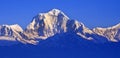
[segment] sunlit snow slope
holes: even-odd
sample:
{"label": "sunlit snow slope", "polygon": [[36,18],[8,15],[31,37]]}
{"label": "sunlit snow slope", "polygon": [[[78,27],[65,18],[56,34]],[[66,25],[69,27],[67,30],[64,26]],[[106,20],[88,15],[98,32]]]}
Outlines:
{"label": "sunlit snow slope", "polygon": [[[44,41],[53,40],[53,42],[57,42],[56,44],[59,44],[59,42],[56,41],[62,41],[64,42],[63,38],[64,39],[67,41],[67,40],[73,43],[73,44],[75,43],[71,41],[83,42],[81,41],[83,40],[84,42],[84,40],[88,42],[90,41],[91,42],[105,43],[106,42],[119,42],[120,40],[120,23],[114,26],[106,28],[96,27],[98,28],[91,29],[87,28],[84,24],[76,20],[72,20],[66,15],[61,11],[57,9],[53,9],[48,12],[44,13],[40,13],[33,17],[32,21],[30,23],[26,28],[24,31],[19,25],[15,24],[16,25],[1,25],[0,28],[0,42],[4,43],[5,42],[9,42],[6,44],[12,44],[10,43],[16,42],[15,44],[21,43],[26,44],[32,44],[37,45],[39,42]],[[0,45],[2,45],[1,43]]]}

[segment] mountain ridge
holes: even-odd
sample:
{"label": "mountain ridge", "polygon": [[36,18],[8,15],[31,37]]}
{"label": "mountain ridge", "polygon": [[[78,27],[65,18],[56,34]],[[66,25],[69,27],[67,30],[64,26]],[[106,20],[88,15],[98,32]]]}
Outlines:
{"label": "mountain ridge", "polygon": [[[74,34],[80,37],[79,39],[84,39],[90,41],[104,42],[108,41],[113,42],[119,42],[120,40],[120,23],[114,26],[106,28],[96,27],[98,28],[91,29],[87,28],[84,24],[76,20],[72,20],[65,15],[61,10],[56,9],[52,9],[52,10],[46,13],[40,13],[34,17],[33,18],[31,22],[26,28],[24,31],[19,25],[15,24],[16,25],[6,25],[0,26],[0,40],[6,40],[2,37],[10,37],[14,38],[12,40],[14,39],[14,41],[18,41],[24,44],[32,44],[37,45],[38,42],[40,42],[40,40],[44,40],[48,39],[48,38],[56,35],[57,34],[71,33],[72,35],[69,36],[73,37],[71,36],[74,35]],[[6,27],[3,26],[8,26]],[[66,37],[68,36],[63,36]],[[103,39],[100,38],[105,38]],[[4,35],[1,35],[2,34]]]}

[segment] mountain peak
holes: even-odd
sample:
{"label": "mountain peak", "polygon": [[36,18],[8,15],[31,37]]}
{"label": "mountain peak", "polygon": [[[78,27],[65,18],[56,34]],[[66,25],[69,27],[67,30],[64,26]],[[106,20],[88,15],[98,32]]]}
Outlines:
{"label": "mountain peak", "polygon": [[69,19],[64,13],[65,12],[60,11],[62,10],[57,9],[53,9],[49,11],[48,14],[55,16],[63,16]]}
{"label": "mountain peak", "polygon": [[18,32],[23,32],[23,29],[21,28],[22,27],[17,24],[13,24],[15,25],[10,25],[11,28]]}
{"label": "mountain peak", "polygon": [[35,16],[30,24],[27,28],[28,29],[32,29],[37,28],[41,25],[42,27],[43,25],[48,27],[45,28],[50,28],[50,30],[53,26],[53,25],[57,24],[62,25],[63,24],[68,20],[70,19],[63,13],[63,12],[58,9],[53,9],[45,13],[40,13],[36,16]]}
{"label": "mountain peak", "polygon": [[[110,41],[114,42],[118,42],[120,39],[119,35],[120,37],[119,33],[120,34],[119,30],[120,32],[120,23],[116,25],[111,27],[105,28],[98,27],[93,29],[93,31],[97,34],[105,37]],[[118,37],[117,38],[117,36],[118,36]]]}
{"label": "mountain peak", "polygon": [[37,15],[43,15],[48,14],[58,16],[61,12],[62,14],[64,13],[60,10],[58,9],[53,9],[45,13],[40,13]]}
{"label": "mountain peak", "polygon": [[114,28],[117,29],[115,28],[119,29],[118,28],[120,29],[120,23],[119,23],[114,26],[112,26],[113,30]]}
{"label": "mountain peak", "polygon": [[57,13],[62,12],[61,10],[57,9],[53,8],[55,9],[53,9],[49,12],[59,12]]}
{"label": "mountain peak", "polygon": [[[31,22],[24,31],[18,24],[10,25],[1,25],[0,28],[0,39],[5,39],[2,37],[10,37],[10,41],[12,36],[12,40],[18,41],[24,43],[37,44],[39,40],[37,39],[43,40],[47,39],[51,37],[53,37],[59,34],[65,34],[67,35],[62,35],[58,37],[60,39],[59,37],[69,37],[70,34],[74,36],[70,36],[70,37],[74,37],[75,34],[78,37],[76,38],[91,40],[99,41],[103,40],[103,39],[108,40],[114,42],[120,41],[120,23],[114,26],[106,28],[96,28],[92,29],[92,30],[88,28],[82,23],[76,20],[70,20],[61,10],[57,9],[53,9],[45,13],[40,13],[34,17],[33,18]],[[102,39],[100,38],[104,38]]]}
{"label": "mountain peak", "polygon": [[32,22],[29,24],[26,30],[28,31],[26,32],[30,32],[32,30],[36,31],[31,33],[38,34],[38,36],[43,36],[41,35],[48,37],[60,32],[65,32],[67,27],[66,26],[67,22],[69,19],[63,12],[57,9],[53,9],[50,11],[45,13],[41,13],[33,18]]}
{"label": "mountain peak", "polygon": [[18,24],[10,25],[5,24],[1,26],[7,28],[14,30],[18,32],[23,32],[23,30]]}

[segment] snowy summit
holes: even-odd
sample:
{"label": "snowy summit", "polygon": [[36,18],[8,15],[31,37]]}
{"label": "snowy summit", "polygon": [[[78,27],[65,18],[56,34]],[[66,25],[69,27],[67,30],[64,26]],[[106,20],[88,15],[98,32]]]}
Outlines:
{"label": "snowy summit", "polygon": [[99,27],[92,29],[92,30],[88,28],[82,23],[76,20],[72,20],[65,15],[61,10],[55,9],[53,9],[48,12],[44,13],[39,13],[38,15],[34,16],[32,20],[25,30],[22,29],[18,24],[12,25],[1,25],[0,28],[0,41],[3,40],[19,42],[25,44],[33,44],[35,45],[42,40],[44,40],[44,41],[50,38],[50,37],[54,37],[54,40],[56,40],[55,38],[61,39],[64,38],[68,38],[66,37],[71,38],[72,36],[75,40],[77,38],[79,39],[83,39],[88,41],[99,42],[119,42],[120,40],[120,23],[112,27],[104,28]]}

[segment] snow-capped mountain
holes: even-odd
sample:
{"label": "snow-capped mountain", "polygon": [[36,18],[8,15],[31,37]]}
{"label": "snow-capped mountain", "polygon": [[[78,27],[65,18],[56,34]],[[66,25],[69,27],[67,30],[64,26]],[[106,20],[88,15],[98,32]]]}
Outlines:
{"label": "snow-capped mountain", "polygon": [[[76,20],[72,20],[66,16],[63,12],[57,9],[53,9],[48,12],[44,13],[40,13],[34,17],[33,18],[31,22],[24,31],[19,25],[15,24],[16,25],[4,25],[0,26],[0,40],[17,41],[25,44],[27,43],[32,44],[36,44],[40,41],[41,43],[41,39],[43,41],[48,41],[48,39],[55,41],[57,40],[62,41],[63,39],[61,38],[73,38],[68,40],[71,42],[72,42],[72,40],[79,42],[83,42],[80,40],[84,40],[96,42],[105,42],[109,41],[114,42],[119,42],[120,40],[120,24],[118,24],[112,27],[104,28],[96,27],[98,28],[91,29],[87,28],[84,24]],[[58,41],[57,43],[59,43]]]}
{"label": "snow-capped mountain", "polygon": [[93,33],[94,32],[97,34],[107,38],[109,41],[116,42],[120,41],[120,23],[116,25],[111,27],[105,28],[98,27],[93,29]]}
{"label": "snow-capped mountain", "polygon": [[[25,44],[26,43],[31,43],[32,45],[33,42],[30,40],[28,40],[24,37],[26,36],[22,36],[24,35],[23,32],[24,30],[17,24],[13,24],[15,25],[4,25],[0,26],[0,43],[2,40],[2,43],[7,41],[7,42],[11,41],[12,42],[20,42]],[[34,44],[35,44],[36,43],[34,43]]]}
{"label": "snow-capped mountain", "polygon": [[[15,24],[15,25],[2,25],[2,26],[0,26],[0,37],[4,36],[4,37],[10,37],[14,39],[5,39],[5,38],[3,40],[14,40],[15,41],[17,38],[21,36],[18,33],[23,32],[22,28],[19,25]],[[1,40],[2,40],[2,39]]]}
{"label": "snow-capped mountain", "polygon": [[91,30],[84,26],[84,24],[79,22],[75,20],[71,20],[61,11],[57,9],[54,9],[52,10],[47,13],[41,13],[34,17],[31,23],[30,23],[25,31],[25,35],[26,33],[29,37],[33,38],[37,38],[46,39],[49,37],[53,36],[58,33],[73,32],[74,32],[83,37],[84,38],[88,38],[84,35],[87,33],[91,34],[92,33],[93,33]]}
{"label": "snow-capped mountain", "polygon": [[56,34],[57,33],[66,32],[66,28],[67,30],[66,26],[67,22],[69,19],[65,14],[64,16],[64,13],[59,10],[55,9],[52,10],[47,13],[41,13],[35,16],[32,21],[28,26],[26,30],[27,36],[29,32],[29,36],[31,36],[32,34],[33,38],[36,37],[47,38]]}

